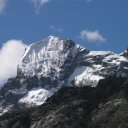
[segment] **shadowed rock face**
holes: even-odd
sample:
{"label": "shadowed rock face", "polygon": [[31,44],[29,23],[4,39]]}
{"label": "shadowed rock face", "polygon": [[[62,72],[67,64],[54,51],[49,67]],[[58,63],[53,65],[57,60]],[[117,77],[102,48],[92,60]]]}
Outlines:
{"label": "shadowed rock face", "polygon": [[128,47],[121,55],[127,58],[128,60]]}
{"label": "shadowed rock face", "polygon": [[20,111],[14,111],[16,112],[6,114],[0,117],[0,127],[3,128],[62,128],[116,128],[123,128],[127,127],[128,109],[127,104],[128,106],[128,100],[127,102],[128,94],[127,92],[128,88],[128,80],[124,78],[109,77],[105,79],[100,81],[97,87],[93,88],[94,87],[63,87],[57,92],[54,95],[47,99],[46,103],[36,108],[27,109]]}

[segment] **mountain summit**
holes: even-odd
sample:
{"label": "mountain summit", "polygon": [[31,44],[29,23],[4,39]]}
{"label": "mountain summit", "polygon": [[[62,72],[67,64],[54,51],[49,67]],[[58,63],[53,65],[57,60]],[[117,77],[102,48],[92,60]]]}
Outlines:
{"label": "mountain summit", "polygon": [[31,107],[43,104],[47,98],[54,94],[60,87],[64,85],[71,86],[89,86],[96,87],[100,79],[110,76],[123,77],[128,77],[128,61],[127,57],[123,56],[120,54],[116,54],[110,51],[90,51],[82,46],[76,44],[71,40],[63,40],[57,37],[51,36],[43,40],[36,43],[31,44],[25,51],[24,55],[17,69],[17,76],[8,80],[5,84],[0,91],[0,113],[2,114],[8,111],[16,109],[20,109],[28,107]]}
{"label": "mountain summit", "polygon": [[79,45],[70,40],[63,40],[53,36],[49,36],[49,37],[43,40],[36,43],[30,45],[26,50],[22,60],[18,67],[18,73],[17,75],[22,78],[23,77],[28,78],[36,76],[38,80],[38,86],[46,86],[50,87],[51,85],[54,86],[62,84],[62,83],[80,85],[89,85],[94,86],[98,83],[99,79],[103,79],[101,78],[111,75],[123,76],[123,77],[127,76],[128,71],[127,67],[128,65],[128,61],[125,56],[122,56],[114,53],[110,51],[90,51],[82,46]]}
{"label": "mountain summit", "polygon": [[[82,63],[84,54],[85,55],[88,54],[89,51],[85,48],[81,46],[74,43],[73,41],[69,40],[62,40],[57,37],[51,36],[48,37],[48,38],[42,41],[32,44],[27,48],[22,60],[18,67],[18,76],[22,75],[29,78],[30,77],[34,77],[35,75],[40,82],[38,82],[39,86],[45,86],[56,85],[63,82],[62,81],[67,81],[69,77],[76,67],[78,64],[79,66],[81,62]],[[47,81],[40,81],[40,79],[50,79]]]}

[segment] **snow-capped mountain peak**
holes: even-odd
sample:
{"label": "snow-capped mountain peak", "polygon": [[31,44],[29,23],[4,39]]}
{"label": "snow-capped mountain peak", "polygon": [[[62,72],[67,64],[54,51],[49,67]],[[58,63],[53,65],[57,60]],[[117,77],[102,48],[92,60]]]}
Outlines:
{"label": "snow-capped mountain peak", "polygon": [[[128,62],[127,58],[109,51],[90,51],[85,48],[84,47],[74,43],[73,41],[69,40],[63,40],[57,37],[51,36],[49,36],[49,37],[41,41],[31,44],[26,50],[21,63],[19,64],[18,69],[18,76],[23,76],[27,77],[27,78],[36,76],[39,82],[38,81],[38,86],[55,86],[59,85],[64,82],[65,83],[71,84],[73,81],[73,84],[82,85],[89,85],[96,86],[99,80],[107,76],[108,75],[113,75],[115,74],[119,76],[127,76],[127,68]],[[121,65],[126,65],[124,70]],[[42,82],[41,78],[42,79],[46,79]],[[47,79],[48,79],[49,82],[47,82]]]}
{"label": "snow-capped mountain peak", "polygon": [[[73,41],[69,40],[62,40],[57,37],[51,36],[50,36],[44,40],[32,44],[27,48],[21,63],[19,64],[18,69],[18,74],[22,72],[23,75],[28,77],[36,75],[40,78],[43,74],[44,77],[48,77],[49,76],[53,80],[57,78],[59,79],[63,79],[62,76],[65,77],[63,73],[61,73],[65,71],[63,70],[69,70],[68,67],[74,68],[71,66],[73,65],[75,66],[73,61],[76,59],[81,59],[79,58],[83,56],[83,53],[86,54],[89,52],[87,49],[81,46],[74,43]],[[63,67],[64,69],[61,68]],[[69,73],[68,75],[70,75]]]}
{"label": "snow-capped mountain peak", "polygon": [[[7,82],[3,87],[0,92],[2,99],[0,99],[0,103],[5,107],[1,107],[0,113],[4,112],[15,107],[19,106],[19,105],[23,107],[27,106],[39,105],[45,102],[46,99],[59,89],[62,85],[73,86],[91,86],[96,87],[99,81],[99,80],[109,76],[128,77],[128,60],[126,54],[116,54],[110,51],[90,51],[84,47],[74,43],[72,40],[62,39],[53,36],[49,36],[48,38],[32,44],[28,46],[25,50],[25,52],[20,64],[18,65],[17,74],[16,78],[10,79]],[[7,107],[11,105],[13,107]],[[6,99],[6,101],[3,100]],[[4,104],[9,103],[10,104]]]}

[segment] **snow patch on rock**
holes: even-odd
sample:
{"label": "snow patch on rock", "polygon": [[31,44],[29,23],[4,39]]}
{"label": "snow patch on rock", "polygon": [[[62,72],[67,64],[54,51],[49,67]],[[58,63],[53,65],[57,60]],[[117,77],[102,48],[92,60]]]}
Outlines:
{"label": "snow patch on rock", "polygon": [[7,105],[6,107],[2,106],[0,106],[0,116],[13,110],[14,108],[14,106],[12,105]]}
{"label": "snow patch on rock", "polygon": [[71,75],[68,81],[68,82],[72,83],[70,82],[75,82],[73,83],[77,86],[90,86],[95,87],[100,79],[103,79],[104,77],[98,75],[94,75],[95,70],[92,68],[84,66],[80,66],[82,67],[77,67]]}
{"label": "snow patch on rock", "polygon": [[27,107],[37,106],[43,104],[47,98],[51,96],[53,93],[54,92],[51,92],[42,88],[33,88],[32,90],[28,91],[26,95],[22,98],[19,100],[20,107],[26,107],[29,108]]}

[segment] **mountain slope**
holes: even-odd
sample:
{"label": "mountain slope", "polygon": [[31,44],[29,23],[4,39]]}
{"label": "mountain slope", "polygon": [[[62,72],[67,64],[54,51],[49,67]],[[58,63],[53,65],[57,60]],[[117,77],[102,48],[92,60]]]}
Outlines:
{"label": "mountain slope", "polygon": [[28,107],[34,107],[43,104],[47,98],[54,94],[63,85],[79,87],[87,86],[96,87],[100,79],[103,79],[109,76],[114,76],[128,78],[128,60],[126,56],[126,51],[122,54],[116,54],[110,51],[90,51],[82,46],[79,45],[70,40],[63,40],[57,37],[51,36],[43,40],[36,43],[31,44],[26,50],[25,48],[25,53],[21,61],[18,66],[17,71],[17,76],[8,80],[3,86],[0,91],[0,115],[9,111],[22,109]]}
{"label": "mountain slope", "polygon": [[3,128],[15,128],[19,127],[26,128],[62,128],[60,127],[69,128],[103,128],[127,128],[127,122],[128,112],[127,114],[128,108],[127,109],[128,102],[127,100],[128,96],[127,92],[128,88],[128,79],[122,78],[112,77],[108,77],[108,78],[101,80],[97,86],[98,87],[86,87],[88,86],[82,87],[63,87],[52,96],[51,97],[47,99],[46,103],[40,106],[40,107],[28,109],[21,111],[3,115],[0,119],[0,127]]}
{"label": "mountain slope", "polygon": [[26,51],[21,62],[18,67],[18,74],[20,77],[20,73],[27,77],[32,77],[36,75],[39,78],[37,79],[41,79],[41,77],[46,78],[50,77],[49,78],[49,83],[47,82],[41,83],[37,83],[41,86],[45,86],[50,84],[55,85],[53,84],[57,84],[70,76],[71,73],[78,64],[83,62],[82,61],[83,55],[86,55],[89,51],[85,48],[81,46],[74,43],[73,41],[69,40],[62,40],[56,37],[51,36],[46,39],[40,42],[38,42],[29,46]]}
{"label": "mountain slope", "polygon": [[124,56],[119,55],[114,53],[110,51],[90,51],[83,47],[77,44],[70,40],[63,40],[57,37],[51,36],[48,37],[48,38],[42,41],[32,44],[26,49],[25,53],[21,62],[18,66],[18,74],[17,74],[20,78],[21,83],[24,83],[24,76],[26,78],[36,77],[38,81],[36,84],[39,86],[43,86],[43,88],[49,89],[53,87],[58,85],[59,87],[64,83],[69,84],[73,84],[77,86],[81,84],[82,85],[87,85],[96,86],[99,80],[102,79],[107,76],[115,75],[119,76],[126,77],[128,76],[128,61],[126,57],[124,57],[126,53],[126,51],[124,52]]}

